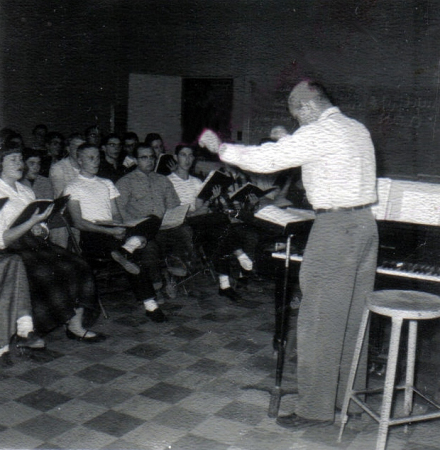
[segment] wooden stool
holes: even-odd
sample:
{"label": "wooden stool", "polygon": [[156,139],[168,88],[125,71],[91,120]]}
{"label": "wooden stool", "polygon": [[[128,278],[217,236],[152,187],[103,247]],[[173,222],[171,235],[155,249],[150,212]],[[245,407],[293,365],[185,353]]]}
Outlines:
{"label": "wooden stool", "polygon": [[[427,398],[418,390],[414,386],[414,375],[417,335],[417,321],[440,318],[440,297],[429,293],[415,291],[395,290],[384,290],[371,293],[367,299],[362,319],[354,354],[341,414],[342,421],[338,441],[340,442],[344,428],[348,418],[347,413],[350,400],[353,401],[379,423],[379,429],[376,450],[385,450],[389,426],[431,419],[440,418],[440,405]],[[390,343],[384,388],[359,391],[353,390],[354,381],[364,340],[371,312],[390,317],[392,321]],[[405,385],[396,388],[404,390],[404,417],[390,418],[395,379],[402,325],[403,320],[409,320],[409,327],[406,374]],[[411,416],[414,392],[439,410],[434,412]],[[383,397],[380,415],[368,407],[360,397],[366,394],[371,394],[383,392]]]}

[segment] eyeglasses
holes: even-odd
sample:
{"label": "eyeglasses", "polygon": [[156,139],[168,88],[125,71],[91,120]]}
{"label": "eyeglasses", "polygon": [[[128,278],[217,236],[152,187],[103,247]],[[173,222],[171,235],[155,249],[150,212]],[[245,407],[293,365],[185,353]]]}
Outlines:
{"label": "eyeglasses", "polygon": [[115,147],[119,147],[122,145],[119,143],[107,143],[107,146]]}

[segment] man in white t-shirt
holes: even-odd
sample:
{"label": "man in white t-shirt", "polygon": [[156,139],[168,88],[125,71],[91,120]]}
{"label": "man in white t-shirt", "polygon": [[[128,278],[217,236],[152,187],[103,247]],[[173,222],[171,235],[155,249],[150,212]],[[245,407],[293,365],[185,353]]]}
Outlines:
{"label": "man in white t-shirt", "polygon": [[[187,217],[189,223],[203,242],[204,248],[208,248],[219,276],[219,295],[226,297],[233,301],[241,300],[240,294],[231,287],[229,277],[230,267],[229,255],[235,255],[246,274],[252,270],[252,262],[242,248],[241,238],[230,225],[229,221],[224,214],[210,214],[209,201],[204,201],[198,197],[202,183],[198,178],[191,176],[189,172],[194,162],[194,152],[192,147],[184,144],[176,146],[175,153],[177,160],[177,169],[167,177],[172,183],[182,205],[190,204],[190,208]],[[220,187],[214,187],[212,198],[218,197],[221,192]]]}
{"label": "man in white t-shirt", "polygon": [[[156,322],[166,321],[166,317],[155,301],[155,292],[148,273],[132,261],[135,251],[145,245],[145,238],[136,227],[128,232],[125,227],[115,226],[105,226],[98,223],[109,222],[123,223],[122,217],[116,203],[119,192],[111,181],[95,176],[99,169],[100,157],[99,149],[94,144],[83,144],[78,148],[77,158],[80,169],[78,177],[69,183],[65,190],[65,194],[70,196],[68,208],[76,228],[81,231],[81,246],[85,255],[106,256],[110,254],[114,260],[123,266],[129,277],[136,298],[144,303],[147,317]],[[158,228],[160,224],[160,220],[156,218]]]}

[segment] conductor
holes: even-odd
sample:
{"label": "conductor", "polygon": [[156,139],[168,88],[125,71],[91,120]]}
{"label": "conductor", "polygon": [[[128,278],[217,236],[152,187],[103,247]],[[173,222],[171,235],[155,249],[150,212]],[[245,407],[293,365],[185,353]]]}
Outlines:
{"label": "conductor", "polygon": [[[308,200],[314,208],[316,218],[309,236],[300,271],[300,285],[303,296],[298,318],[298,400],[295,413],[276,419],[280,426],[299,429],[316,425],[326,425],[334,422],[336,409],[342,405],[355,344],[366,297],[374,288],[378,241],[377,226],[370,207],[376,200],[376,176],[374,148],[369,132],[362,124],[346,116],[332,104],[324,88],[317,83],[303,81],[294,87],[288,98],[288,110],[301,127],[291,135],[286,135],[274,143],[268,142],[258,146],[224,144],[212,130],[205,130],[199,138],[199,144],[218,154],[222,161],[255,173],[269,173],[301,166],[303,181]],[[361,358],[355,389],[365,388],[366,378],[367,353],[366,348]]]}

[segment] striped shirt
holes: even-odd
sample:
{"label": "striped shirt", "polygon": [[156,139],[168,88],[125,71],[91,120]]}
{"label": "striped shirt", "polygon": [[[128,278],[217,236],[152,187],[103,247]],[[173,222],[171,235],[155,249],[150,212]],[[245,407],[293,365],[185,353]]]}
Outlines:
{"label": "striped shirt", "polygon": [[172,183],[176,192],[179,197],[181,206],[182,205],[190,204],[190,211],[194,211],[197,207],[195,205],[197,196],[200,190],[202,183],[199,179],[190,175],[187,180],[181,179],[177,174],[173,173],[168,176],[168,177]]}

